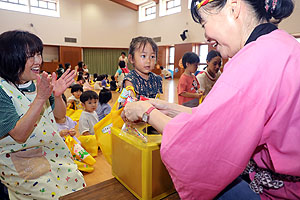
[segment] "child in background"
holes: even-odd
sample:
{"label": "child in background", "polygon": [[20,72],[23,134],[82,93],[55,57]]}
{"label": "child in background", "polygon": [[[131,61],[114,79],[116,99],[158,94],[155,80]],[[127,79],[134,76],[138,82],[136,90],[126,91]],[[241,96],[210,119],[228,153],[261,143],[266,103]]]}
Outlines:
{"label": "child in background", "polygon": [[95,73],[93,75],[93,82],[96,82],[97,80],[98,75],[99,74]]}
{"label": "child in background", "polygon": [[[73,121],[70,117],[66,116],[64,117],[66,118],[59,119],[55,118],[57,125],[60,136],[63,138],[68,135],[72,136],[72,137],[76,135],[76,132],[75,127],[77,124],[77,122]],[[64,94],[62,94],[62,97],[66,104],[67,106],[67,102],[66,98]]]}
{"label": "child in background", "polygon": [[126,66],[125,61],[119,61],[119,67],[115,74],[115,78],[117,81],[117,85],[119,89],[119,93],[122,89],[122,86],[124,78],[129,72],[130,71],[126,72],[125,68],[126,70]]}
{"label": "child in background", "polygon": [[112,91],[116,91],[117,87],[116,80],[115,82],[115,78],[112,74],[110,84],[110,90]]}
{"label": "child in background", "polygon": [[77,84],[76,84],[71,87],[71,94],[73,94],[69,97],[67,103],[68,101],[68,108],[75,109],[73,110],[80,109],[82,110],[83,108],[80,102],[80,96],[82,95],[83,91],[83,87],[81,85]]}
{"label": "child in background", "polygon": [[107,85],[107,78],[106,74],[103,74],[103,79],[101,83],[102,85],[102,87],[106,87]]}
{"label": "child in background", "polygon": [[220,76],[221,74],[220,69],[222,61],[222,59],[220,53],[214,50],[211,50],[208,54],[206,59],[207,63],[207,66],[204,71],[200,72],[196,77],[198,81],[200,84],[200,90],[202,90],[203,91],[205,96],[207,95],[212,88],[215,83]]}
{"label": "child in background", "polygon": [[84,91],[80,97],[80,100],[84,109],[81,114],[79,121],[79,131],[80,135],[94,135],[94,126],[98,121],[98,116],[95,110],[96,110],[98,105],[98,101],[99,97],[98,97],[97,93],[91,90],[87,90],[89,91]]}
{"label": "child in background", "polygon": [[172,78],[172,76],[171,72],[166,69],[162,66],[160,66],[161,71],[161,75],[166,79]]}
{"label": "child in background", "polygon": [[111,106],[107,103],[112,99],[112,94],[110,90],[103,88],[99,93],[99,102],[98,106],[96,110],[97,116],[98,114],[98,119],[99,121],[103,119],[105,116],[109,114],[111,110]]}
{"label": "child in background", "polygon": [[185,53],[182,59],[182,63],[185,70],[184,72],[181,76],[179,80],[177,89],[178,95],[178,103],[185,106],[190,107],[197,107],[199,104],[199,100],[203,94],[203,92],[199,90],[200,86],[197,79],[196,78],[193,73],[195,73],[198,67],[200,60],[197,54],[196,54],[192,52],[188,52],[186,53]]}
{"label": "child in background", "polygon": [[136,37],[138,38],[133,38],[130,44],[128,57],[130,62],[133,64],[134,69],[129,72],[125,77],[123,83],[125,88],[128,86],[133,86],[136,93],[136,97],[139,101],[141,95],[142,96],[150,98],[155,98],[159,93],[163,93],[162,86],[162,78],[159,76],[151,72],[154,69],[157,58],[158,48],[154,41],[150,38],[146,37]]}
{"label": "child in background", "polygon": [[59,64],[57,69],[56,70],[57,75],[57,79],[59,79],[65,71],[62,64]]}
{"label": "child in background", "polygon": [[100,75],[98,75],[97,79],[94,85],[94,89],[97,90],[101,90],[102,88],[102,80],[104,79],[104,75],[102,74]]}

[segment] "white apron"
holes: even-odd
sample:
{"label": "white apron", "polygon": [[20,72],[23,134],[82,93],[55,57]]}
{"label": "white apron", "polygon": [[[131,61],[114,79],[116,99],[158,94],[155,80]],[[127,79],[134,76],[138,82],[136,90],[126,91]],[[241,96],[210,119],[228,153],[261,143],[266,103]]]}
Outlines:
{"label": "white apron", "polygon": [[[81,172],[77,169],[77,165],[73,161],[69,150],[57,131],[57,127],[49,101],[47,101],[40,115],[40,119],[36,122],[35,127],[25,143],[19,144],[9,135],[0,140],[0,174],[1,182],[7,186],[10,199],[57,199],[62,196],[85,187],[85,183]],[[0,77],[0,86],[12,100],[17,112],[20,117],[24,116],[36,95],[36,92],[24,94],[15,87]]]}

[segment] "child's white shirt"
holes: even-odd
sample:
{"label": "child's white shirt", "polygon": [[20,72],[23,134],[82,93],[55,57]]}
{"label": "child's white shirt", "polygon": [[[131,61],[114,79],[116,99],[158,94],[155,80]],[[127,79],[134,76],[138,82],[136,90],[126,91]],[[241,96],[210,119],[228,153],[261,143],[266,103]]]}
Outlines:
{"label": "child's white shirt", "polygon": [[93,135],[95,134],[94,130],[94,126],[98,121],[98,117],[96,112],[95,111],[91,112],[82,111],[79,121],[79,133],[82,135],[84,132],[89,131],[91,135]]}

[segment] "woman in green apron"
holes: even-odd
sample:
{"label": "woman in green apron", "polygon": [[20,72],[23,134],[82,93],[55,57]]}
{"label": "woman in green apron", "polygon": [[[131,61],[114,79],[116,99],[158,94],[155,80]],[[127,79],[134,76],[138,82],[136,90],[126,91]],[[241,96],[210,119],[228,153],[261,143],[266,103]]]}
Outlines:
{"label": "woman in green apron", "polygon": [[9,31],[0,34],[0,180],[8,189],[9,199],[57,199],[61,196],[85,187],[85,183],[82,175],[78,170],[72,159],[68,148],[58,133],[54,117],[58,119],[65,117],[66,112],[66,108],[61,96],[65,90],[73,81],[75,75],[74,71],[67,70],[57,81],[55,72],[50,77],[46,72],[40,73],[42,58],[43,45],[41,40],[36,35],[23,31]]}

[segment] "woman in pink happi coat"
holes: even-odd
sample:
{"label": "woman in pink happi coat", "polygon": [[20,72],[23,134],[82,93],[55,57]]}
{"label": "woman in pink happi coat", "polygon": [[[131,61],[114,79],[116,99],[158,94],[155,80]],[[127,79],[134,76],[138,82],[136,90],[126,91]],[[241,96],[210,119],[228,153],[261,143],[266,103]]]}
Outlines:
{"label": "woman in pink happi coat", "polygon": [[[275,199],[300,199],[300,67],[300,45],[295,38],[271,23],[270,18],[278,22],[287,17],[292,13],[295,4],[290,0],[192,0],[191,9],[193,19],[202,25],[205,31],[205,37],[221,54],[223,58],[231,58],[225,66],[224,71],[202,104],[192,109],[158,100],[129,103],[124,107],[123,118],[130,121],[143,119],[163,134],[161,149],[161,157],[171,176],[177,191],[182,199]],[[246,169],[249,173],[251,181],[249,185],[243,180],[237,177]]]}

